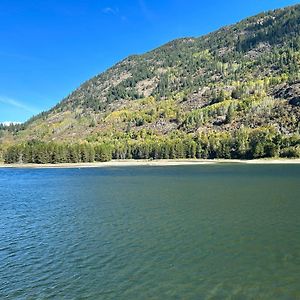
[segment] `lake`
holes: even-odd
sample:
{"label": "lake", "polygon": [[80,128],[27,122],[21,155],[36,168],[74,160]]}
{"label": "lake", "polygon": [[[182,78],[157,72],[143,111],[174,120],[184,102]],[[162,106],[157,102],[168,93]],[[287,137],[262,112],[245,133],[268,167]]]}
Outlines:
{"label": "lake", "polygon": [[300,287],[299,283],[300,263],[300,165],[269,165],[218,164],[212,165],[157,167],[138,167],[71,169],[0,169],[0,299],[300,299]]}

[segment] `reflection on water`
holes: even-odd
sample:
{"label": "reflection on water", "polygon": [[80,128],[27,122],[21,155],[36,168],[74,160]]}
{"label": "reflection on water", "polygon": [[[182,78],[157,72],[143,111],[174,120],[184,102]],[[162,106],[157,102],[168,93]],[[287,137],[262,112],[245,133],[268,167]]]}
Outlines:
{"label": "reflection on water", "polygon": [[259,299],[300,299],[299,279],[300,267],[300,208],[299,193],[300,165],[220,165],[167,167],[143,167],[88,169],[0,169],[0,299],[7,299],[163,299]]}

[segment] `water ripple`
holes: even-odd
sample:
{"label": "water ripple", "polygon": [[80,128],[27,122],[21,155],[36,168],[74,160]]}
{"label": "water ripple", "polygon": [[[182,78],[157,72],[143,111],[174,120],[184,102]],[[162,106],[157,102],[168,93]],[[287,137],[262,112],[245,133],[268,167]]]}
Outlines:
{"label": "water ripple", "polygon": [[298,279],[300,262],[299,225],[300,203],[298,199],[300,171],[299,166],[227,166],[193,166],[189,167],[64,170],[0,170],[0,299],[204,299],[300,299]]}

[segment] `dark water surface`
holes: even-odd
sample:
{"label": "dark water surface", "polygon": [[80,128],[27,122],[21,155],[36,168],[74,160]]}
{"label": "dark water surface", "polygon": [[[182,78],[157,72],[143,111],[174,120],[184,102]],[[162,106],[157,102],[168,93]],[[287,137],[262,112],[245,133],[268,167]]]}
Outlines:
{"label": "dark water surface", "polygon": [[0,299],[300,299],[300,165],[225,165],[162,167],[140,167],[85,169],[0,169]]}

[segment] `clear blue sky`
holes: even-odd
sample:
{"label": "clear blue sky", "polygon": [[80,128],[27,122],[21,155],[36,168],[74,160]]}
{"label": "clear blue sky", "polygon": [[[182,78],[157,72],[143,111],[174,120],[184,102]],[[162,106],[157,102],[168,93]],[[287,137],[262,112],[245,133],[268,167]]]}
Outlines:
{"label": "clear blue sky", "polygon": [[217,0],[211,1],[203,0],[134,0],[130,1],[122,0],[110,1],[104,0],[0,0],[0,122],[7,121],[24,121],[38,112],[49,109],[67,95],[84,81],[99,73],[130,54],[138,54],[148,51],[173,39],[188,36],[199,36],[260,12],[298,3],[298,1],[278,0],[251,0],[247,1],[235,0]]}

